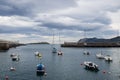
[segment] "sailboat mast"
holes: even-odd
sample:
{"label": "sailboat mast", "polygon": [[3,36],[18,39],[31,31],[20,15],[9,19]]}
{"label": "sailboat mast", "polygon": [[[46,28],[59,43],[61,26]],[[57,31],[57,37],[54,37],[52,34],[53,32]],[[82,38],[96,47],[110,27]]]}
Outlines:
{"label": "sailboat mast", "polygon": [[53,35],[53,40],[52,44],[54,45],[54,32]]}
{"label": "sailboat mast", "polygon": [[59,41],[60,50],[61,52],[61,47],[60,44],[61,43],[60,36],[60,32],[59,35]]}

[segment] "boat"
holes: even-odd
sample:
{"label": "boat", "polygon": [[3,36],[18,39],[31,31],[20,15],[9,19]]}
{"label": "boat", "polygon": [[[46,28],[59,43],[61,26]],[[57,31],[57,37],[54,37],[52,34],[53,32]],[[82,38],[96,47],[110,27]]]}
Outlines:
{"label": "boat", "polygon": [[57,53],[57,50],[54,46],[52,49],[52,53]]}
{"label": "boat", "polygon": [[86,55],[90,55],[90,53],[86,51],[84,51],[83,54]]}
{"label": "boat", "polygon": [[39,52],[37,50],[35,53],[35,56],[38,56]]}
{"label": "boat", "polygon": [[16,55],[15,53],[11,54],[10,53],[10,57],[12,57]]}
{"label": "boat", "polygon": [[58,55],[63,55],[63,53],[61,49],[60,42],[60,33],[59,35],[59,48]]}
{"label": "boat", "polygon": [[104,59],[104,55],[101,54],[103,53],[98,53],[100,54],[96,54],[96,57],[99,59]]}
{"label": "boat", "polygon": [[108,55],[104,57],[105,61],[111,62],[113,60],[111,56],[109,55]]}
{"label": "boat", "polygon": [[45,66],[41,63],[37,65],[37,71],[36,69],[37,75],[44,75],[45,73]]}
{"label": "boat", "polygon": [[58,55],[63,55],[63,52],[62,51],[58,51]]}
{"label": "boat", "polygon": [[11,71],[15,71],[16,70],[15,67],[11,67],[10,70]]}
{"label": "boat", "polygon": [[42,57],[42,54],[40,52],[36,51],[35,54],[35,56]]}
{"label": "boat", "polygon": [[57,53],[57,49],[55,48],[54,39],[54,35],[53,33],[53,37],[52,48],[52,53]]}
{"label": "boat", "polygon": [[84,63],[85,69],[93,71],[99,71],[98,67],[99,66],[94,63],[89,61],[85,61]]}
{"label": "boat", "polygon": [[20,60],[19,55],[16,55],[12,56],[12,61],[19,61]]}

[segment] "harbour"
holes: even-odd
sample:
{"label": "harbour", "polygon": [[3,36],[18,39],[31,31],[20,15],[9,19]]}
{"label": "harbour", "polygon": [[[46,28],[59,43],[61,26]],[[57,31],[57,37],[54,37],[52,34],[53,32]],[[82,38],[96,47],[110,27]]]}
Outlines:
{"label": "harbour", "polygon": [[[0,72],[0,79],[3,80],[5,79],[5,76],[9,76],[7,77],[11,80],[34,80],[32,79],[41,80],[119,80],[120,78],[120,69],[119,71],[120,63],[120,59],[119,48],[80,48],[66,48],[62,47],[61,50],[65,53],[61,56],[57,56],[59,55],[56,53],[52,53],[52,50],[51,45],[47,44],[42,44],[38,45],[34,44],[35,45],[31,45],[21,46],[16,48],[12,48],[6,52],[0,52],[0,67],[1,65]],[[84,61],[91,61],[97,64],[99,68],[99,71],[97,72],[92,71],[88,70],[85,69],[84,64],[83,66]],[[38,63],[42,62],[45,66],[46,71],[47,75],[45,76],[38,76],[36,73],[36,67]],[[106,62],[105,60],[96,58],[96,54],[100,53],[101,52],[101,50],[104,55],[110,55],[113,59],[113,61],[111,62]],[[11,60],[10,54],[12,53],[16,53],[20,55],[20,60],[16,62]],[[35,56],[34,52],[35,52],[38,51],[42,54],[42,58],[41,60]],[[11,71],[8,69],[12,66],[16,67],[16,71]],[[85,51],[89,51],[90,55],[84,55],[83,52]],[[57,49],[59,46],[59,45],[55,45]]]}

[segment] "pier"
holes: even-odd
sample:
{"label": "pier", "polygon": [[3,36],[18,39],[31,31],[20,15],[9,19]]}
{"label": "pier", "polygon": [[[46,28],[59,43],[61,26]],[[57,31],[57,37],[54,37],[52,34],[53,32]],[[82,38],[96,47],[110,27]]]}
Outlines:
{"label": "pier", "polygon": [[10,41],[0,40],[0,51],[6,51],[10,49],[11,48],[16,47],[22,45],[24,45],[17,42]]}
{"label": "pier", "polygon": [[64,42],[64,44],[61,44],[61,47],[120,47],[120,43],[114,42],[91,42],[87,43],[81,42],[82,43],[72,42]]}

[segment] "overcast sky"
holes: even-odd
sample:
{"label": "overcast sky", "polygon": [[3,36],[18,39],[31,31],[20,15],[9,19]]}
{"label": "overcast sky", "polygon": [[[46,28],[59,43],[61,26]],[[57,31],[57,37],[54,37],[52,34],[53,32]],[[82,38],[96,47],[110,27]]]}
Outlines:
{"label": "overcast sky", "polygon": [[105,38],[110,38],[116,36],[118,36],[118,34],[120,30],[120,0],[0,0],[0,39],[10,40],[14,41],[18,41],[18,40],[23,43],[35,42],[39,42],[43,41],[52,42],[53,33],[55,36],[55,42],[56,44],[59,40],[59,33],[61,38],[61,42],[68,41],[72,42],[73,41],[77,41],[80,39],[85,37],[84,35],[86,34],[86,37],[92,38],[90,37]]}

